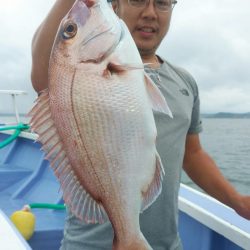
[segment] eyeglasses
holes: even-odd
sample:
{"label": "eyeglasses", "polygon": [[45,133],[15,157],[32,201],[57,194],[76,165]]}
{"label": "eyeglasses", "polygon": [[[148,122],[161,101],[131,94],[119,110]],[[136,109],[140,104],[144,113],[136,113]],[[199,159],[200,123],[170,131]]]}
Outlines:
{"label": "eyeglasses", "polygon": [[[159,11],[163,12],[167,12],[173,9],[175,5],[178,2],[175,0],[152,0],[154,1],[154,5]],[[150,0],[128,0],[128,4],[134,7],[141,8],[142,8],[146,6],[150,3]]]}

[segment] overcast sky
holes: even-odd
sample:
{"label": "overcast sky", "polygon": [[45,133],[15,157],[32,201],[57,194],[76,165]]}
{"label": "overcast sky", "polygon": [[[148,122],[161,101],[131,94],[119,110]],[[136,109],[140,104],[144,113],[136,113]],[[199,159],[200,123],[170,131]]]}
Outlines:
{"label": "overcast sky", "polygon": [[[174,64],[183,67],[191,73],[196,80],[199,87],[201,98],[201,112],[206,113],[223,111],[236,112],[250,112],[250,34],[249,30],[250,16],[250,0],[244,0],[239,1],[233,0],[211,0],[207,1],[195,0],[179,0],[173,12],[170,31],[159,49],[158,54],[162,56]],[[12,0],[10,1],[0,0],[0,21],[1,25],[0,46],[0,57],[1,61],[0,70],[0,89],[13,89],[24,90],[28,92],[28,96],[22,97],[18,97],[19,111],[25,114],[30,108],[35,98],[35,93],[32,89],[30,79],[31,57],[31,40],[35,30],[47,13],[55,0]],[[6,107],[11,104],[10,97],[5,97],[0,94],[0,113],[6,111]]]}

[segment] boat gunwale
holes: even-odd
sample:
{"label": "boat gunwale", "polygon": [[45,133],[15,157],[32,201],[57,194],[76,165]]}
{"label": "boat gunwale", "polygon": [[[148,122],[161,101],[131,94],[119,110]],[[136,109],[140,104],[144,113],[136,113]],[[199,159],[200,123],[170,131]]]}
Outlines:
{"label": "boat gunwale", "polygon": [[[226,238],[233,242],[244,249],[250,249],[250,233],[245,231],[239,227],[235,225],[232,221],[232,217],[226,220],[219,217],[220,213],[216,214],[203,207],[195,203],[191,200],[187,199],[191,197],[185,197],[180,191],[179,197],[178,206],[179,204],[179,210],[185,213],[210,229],[222,235]],[[215,199],[210,196],[184,184],[181,184],[180,190],[181,191],[185,190],[192,193],[196,198],[201,199],[205,199],[210,202],[214,204],[214,206],[219,206],[226,212],[231,211],[232,215],[246,221],[246,224],[250,222],[239,216],[234,210]]]}

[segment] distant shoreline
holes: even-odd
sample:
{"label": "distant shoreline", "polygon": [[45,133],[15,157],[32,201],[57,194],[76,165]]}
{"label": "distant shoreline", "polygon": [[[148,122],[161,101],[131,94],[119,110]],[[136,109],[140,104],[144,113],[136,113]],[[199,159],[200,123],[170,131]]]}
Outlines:
{"label": "distant shoreline", "polygon": [[207,114],[201,114],[201,117],[204,118],[217,118],[221,119],[225,118],[238,119],[250,119],[250,112],[244,113],[237,113],[221,112],[217,112],[219,113]]}

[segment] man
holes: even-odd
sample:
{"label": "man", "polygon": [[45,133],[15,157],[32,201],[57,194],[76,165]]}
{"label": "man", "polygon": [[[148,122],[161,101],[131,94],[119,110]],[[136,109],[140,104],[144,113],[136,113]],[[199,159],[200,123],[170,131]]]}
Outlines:
{"label": "man", "polygon": [[[157,149],[162,159],[166,174],[164,179],[162,192],[154,204],[147,209],[141,216],[140,221],[142,232],[154,250],[163,250],[182,249],[177,227],[178,213],[177,201],[182,167],[193,180],[197,184],[209,194],[232,208],[243,217],[250,219],[250,197],[241,195],[224,179],[213,160],[209,156],[201,147],[198,134],[201,130],[201,123],[199,115],[199,98],[197,86],[192,77],[185,71],[170,64],[155,54],[156,50],[167,33],[169,28],[174,3],[167,0],[118,0],[113,3],[113,8],[117,15],[125,21],[135,41],[144,63],[152,63],[145,69],[158,86],[161,91],[166,98],[173,113],[173,119],[159,113],[154,113],[158,132],[157,143]],[[48,87],[48,63],[52,45],[60,21],[73,4],[74,0],[57,0],[46,18],[38,29],[33,39],[32,50],[33,59],[32,68],[32,81],[34,89],[38,92]],[[66,222],[64,236],[61,249],[84,249],[88,250],[111,249],[113,236],[111,225],[107,223],[100,225],[87,225],[77,219],[69,212]]]}

